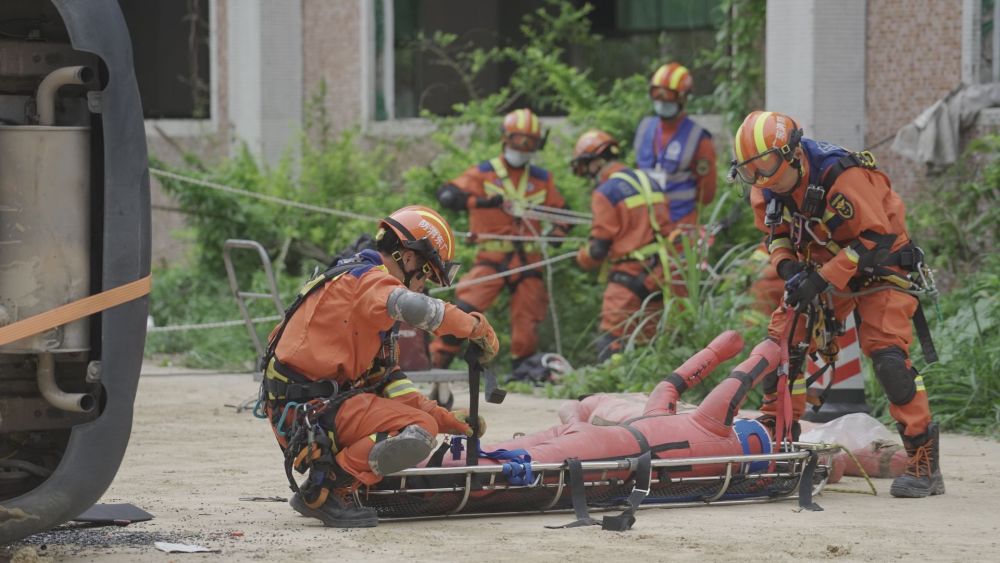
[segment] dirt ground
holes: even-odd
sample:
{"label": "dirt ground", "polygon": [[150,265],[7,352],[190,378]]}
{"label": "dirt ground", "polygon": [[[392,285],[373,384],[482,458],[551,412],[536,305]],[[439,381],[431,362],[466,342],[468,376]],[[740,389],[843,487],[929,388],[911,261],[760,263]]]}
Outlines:
{"label": "dirt ground", "polygon": [[[257,386],[249,375],[167,375],[150,368],[140,381],[132,438],[118,476],[101,501],[107,503],[132,503],[156,515],[154,520],[125,527],[62,531],[31,539],[20,555],[58,561],[241,561],[264,560],[317,561],[544,561],[567,560],[606,561],[721,560],[853,560],[997,561],[1000,553],[1000,495],[997,477],[1000,472],[1000,442],[956,435],[944,435],[942,449],[947,495],[917,500],[890,498],[888,480],[877,480],[878,496],[827,491],[817,499],[823,512],[798,512],[794,501],[752,505],[640,510],[634,529],[624,533],[606,532],[594,527],[550,531],[543,526],[569,523],[570,513],[453,519],[381,524],[375,529],[343,530],[324,528],[318,522],[298,516],[286,503],[240,501],[240,497],[290,496],[282,468],[282,458],[267,424],[231,407],[254,395]],[[484,405],[489,426],[487,437],[496,440],[556,424],[559,401],[511,394],[503,405]],[[192,543],[221,551],[210,554],[164,554],[153,547],[156,540]],[[846,478],[837,488],[865,491],[863,480]]]}

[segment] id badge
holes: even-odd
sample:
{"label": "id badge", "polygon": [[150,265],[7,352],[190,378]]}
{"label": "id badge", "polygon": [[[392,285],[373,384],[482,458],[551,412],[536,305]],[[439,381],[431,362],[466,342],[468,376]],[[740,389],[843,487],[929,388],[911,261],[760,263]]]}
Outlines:
{"label": "id badge", "polygon": [[649,169],[645,170],[647,174],[659,187],[663,188],[666,186],[667,176],[666,171],[660,168],[653,169]]}

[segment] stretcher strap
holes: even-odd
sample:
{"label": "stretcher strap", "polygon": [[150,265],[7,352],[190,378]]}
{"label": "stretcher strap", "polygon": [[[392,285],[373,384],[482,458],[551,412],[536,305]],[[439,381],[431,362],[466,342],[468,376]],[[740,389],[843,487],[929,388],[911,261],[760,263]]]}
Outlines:
{"label": "stretcher strap", "polygon": [[806,466],[800,478],[799,489],[799,505],[801,509],[812,511],[823,511],[822,507],[812,501],[813,483],[813,477],[818,463],[819,455],[814,451],[812,451]]}
{"label": "stretcher strap", "polygon": [[922,304],[918,299],[918,304],[913,317],[913,321],[916,334],[920,343],[925,362],[929,364],[938,361],[938,356],[931,335]]}
{"label": "stretcher strap", "polygon": [[553,529],[571,528],[594,525],[601,525],[603,530],[616,531],[627,531],[635,524],[635,512],[649,493],[651,480],[651,455],[648,451],[638,458],[630,460],[635,468],[635,479],[633,489],[626,501],[627,508],[620,514],[615,516],[606,516],[599,522],[590,517],[587,506],[586,493],[583,479],[581,462],[576,458],[571,458],[566,460],[570,475],[570,484],[573,507],[577,519],[571,523],[559,526],[546,526],[546,528]]}
{"label": "stretcher strap", "polygon": [[0,328],[0,346],[5,345],[80,319],[139,298],[148,294],[151,288],[151,274],[142,278],[103,292],[66,304]]}
{"label": "stretcher strap", "polygon": [[587,507],[586,494],[582,472],[582,466],[579,458],[570,458],[566,460],[570,476],[570,486],[572,502],[576,518],[576,520],[568,524],[557,526],[546,526],[546,528],[553,529],[573,528],[583,526],[598,525],[599,522],[590,517]]}

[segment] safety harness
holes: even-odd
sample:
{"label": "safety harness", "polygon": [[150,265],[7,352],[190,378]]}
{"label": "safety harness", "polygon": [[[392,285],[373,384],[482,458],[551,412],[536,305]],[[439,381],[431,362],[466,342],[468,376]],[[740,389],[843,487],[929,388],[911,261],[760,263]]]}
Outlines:
{"label": "safety harness", "polygon": [[642,205],[646,206],[654,240],[622,257],[613,261],[614,264],[636,261],[642,262],[645,270],[637,275],[633,275],[620,271],[613,271],[608,277],[608,282],[623,285],[643,301],[651,293],[644,284],[647,278],[659,263],[666,269],[669,263],[668,252],[668,240],[661,234],[662,229],[656,218],[655,205],[667,201],[664,193],[653,190],[650,179],[647,174],[639,170],[634,170],[635,177],[624,172],[616,172],[609,178],[624,181],[635,190],[637,194],[624,198],[625,206],[631,209]]}
{"label": "safety harness", "polygon": [[366,393],[392,393],[393,387],[409,383],[400,372],[396,372],[400,377],[384,376],[395,361],[395,339],[399,323],[384,333],[382,350],[369,369],[352,388],[342,389],[334,379],[313,381],[279,360],[274,352],[291,318],[307,298],[364,262],[355,256],[332,267],[306,283],[297,295],[295,300],[285,311],[283,320],[269,341],[267,349],[259,364],[264,374],[257,406],[253,414],[260,418],[269,418],[280,443],[284,443],[285,471],[291,490],[298,492],[299,487],[292,473],[293,469],[301,474],[310,471],[308,486],[319,489],[319,496],[306,503],[315,508],[323,504],[336,479],[334,471],[337,467],[334,457],[339,450],[334,422],[338,408],[351,397]]}
{"label": "safety harness", "polygon": [[[488,182],[484,183],[484,188],[488,195],[501,195],[505,201],[510,201],[516,208],[543,204],[547,194],[543,189],[531,194],[527,194],[530,174],[528,168],[523,172],[518,185],[514,186],[507,169],[501,158],[497,157],[489,161],[490,166],[500,181],[501,185]],[[500,262],[479,259],[475,265],[487,266],[497,272],[507,271],[515,253],[521,260],[522,264],[529,264],[526,254],[540,251],[539,244],[520,241],[494,240],[489,240],[476,243],[481,251],[506,253],[504,260]],[[529,270],[520,274],[515,282],[511,277],[504,278],[506,286],[509,290],[513,291],[522,279],[533,277],[542,278],[542,272],[535,270]]]}
{"label": "safety harness", "polygon": [[[808,244],[813,243],[825,248],[834,256],[844,249],[834,241],[833,233],[845,222],[842,215],[833,211],[829,196],[833,186],[842,173],[854,166],[876,171],[877,166],[874,156],[868,151],[845,154],[820,173],[818,183],[807,186],[801,210],[790,197],[776,196],[768,190],[764,193],[767,204],[764,223],[771,229],[768,239],[769,253],[783,247],[808,257]],[[856,292],[877,282],[886,282],[906,291],[920,290],[934,292],[933,279],[924,261],[923,251],[910,241],[895,251],[891,250],[899,236],[895,234],[881,234],[866,229],[846,250],[857,263],[859,275],[850,281],[850,289]],[[922,305],[919,300],[913,321],[927,363],[938,361]],[[776,236],[776,229],[783,222],[790,224],[790,235]],[[919,275],[919,282],[902,275],[895,268]],[[822,224],[828,235],[825,241],[814,229]],[[868,249],[860,239],[864,239],[874,244],[874,248]],[[832,306],[825,317],[832,318]]]}

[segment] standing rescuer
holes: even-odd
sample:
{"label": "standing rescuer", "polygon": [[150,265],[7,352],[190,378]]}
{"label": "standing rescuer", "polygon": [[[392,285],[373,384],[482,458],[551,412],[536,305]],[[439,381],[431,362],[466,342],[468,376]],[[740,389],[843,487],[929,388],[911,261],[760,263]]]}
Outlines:
{"label": "standing rescuer", "polygon": [[[786,285],[785,305],[802,312],[817,296],[829,300],[831,288],[850,296],[832,295],[833,314],[840,322],[853,310],[860,319],[858,327],[861,350],[872,359],[875,374],[890,402],[890,412],[895,420],[909,457],[906,473],[892,482],[891,495],[898,497],[924,497],[946,492],[939,466],[939,431],[932,418],[922,378],[911,366],[908,350],[913,339],[911,319],[916,320],[923,345],[926,325],[916,297],[890,288],[908,288],[907,274],[922,267],[922,252],[912,244],[906,230],[904,205],[869,153],[853,153],[829,143],[805,138],[794,119],[780,113],[756,111],[747,116],[735,135],[732,175],[753,186],[751,201],[757,227],[768,234],[769,258]],[[805,408],[806,388],[801,372],[804,350],[792,359],[792,419],[797,421]],[[770,385],[765,384],[764,414],[773,423],[776,410],[777,378],[772,376]],[[790,316],[780,306],[769,323],[769,338],[780,340]],[[795,343],[803,340],[806,323],[796,323]]]}
{"label": "standing rescuer", "polygon": [[[659,292],[664,282],[664,267],[668,260],[666,248],[670,222],[669,200],[660,186],[642,171],[628,169],[619,161],[621,152],[618,142],[606,132],[593,129],[582,134],[575,145],[571,167],[575,175],[592,179],[596,185],[591,197],[593,220],[588,244],[579,250],[577,261],[582,268],[592,270],[609,261],[608,285],[603,294],[600,328],[603,334],[597,342],[598,359],[603,361],[622,348],[622,337],[629,328],[636,328],[642,320],[633,315],[645,306],[646,315],[654,315],[662,311],[662,293],[648,302],[648,297],[655,292]],[[643,331],[646,339],[654,335],[656,322],[645,322]]]}
{"label": "standing rescuer", "polygon": [[[295,493],[290,502],[295,511],[335,527],[371,527],[378,523],[374,510],[356,507],[350,497],[356,486],[376,484],[385,475],[413,466],[429,455],[438,432],[473,434],[466,414],[450,412],[422,395],[398,368],[394,332],[402,321],[428,332],[469,340],[483,349],[483,361],[491,360],[499,345],[492,327],[480,312],[469,313],[421,293],[427,280],[444,287],[451,284],[455,273],[453,233],[445,219],[427,207],[408,206],[381,220],[374,250],[364,250],[307,283],[270,336],[267,354],[263,360],[265,376],[262,387],[264,409],[286,458],[286,474]],[[301,484],[296,484],[291,470],[309,473]]]}
{"label": "standing rescuer", "polygon": [[649,92],[655,115],[644,118],[637,128],[634,140],[637,168],[647,172],[654,181],[662,187],[670,201],[670,231],[682,225],[697,224],[697,207],[712,202],[717,186],[715,150],[709,133],[686,114],[684,108],[693,86],[693,79],[688,69],[675,61],[657,68],[650,79]]}
{"label": "standing rescuer", "polygon": [[[462,175],[441,187],[438,192],[438,199],[442,206],[457,211],[469,211],[469,231],[478,238],[475,264],[470,272],[461,279],[461,284],[542,260],[539,244],[531,241],[493,239],[491,235],[529,237],[538,235],[563,236],[568,230],[568,226],[556,224],[550,233],[543,233],[540,221],[520,217],[520,211],[531,205],[565,209],[565,201],[555,186],[551,172],[529,163],[535,153],[543,147],[544,140],[538,117],[530,109],[520,109],[505,115],[502,126],[502,155],[470,167]],[[505,286],[512,294],[510,303],[511,325],[511,346],[514,368],[537,351],[537,327],[544,319],[548,298],[540,268],[456,289],[456,306],[469,313],[488,309]],[[435,340],[431,347],[434,366],[441,368],[447,367],[458,351],[459,343],[456,338],[445,337]]]}

